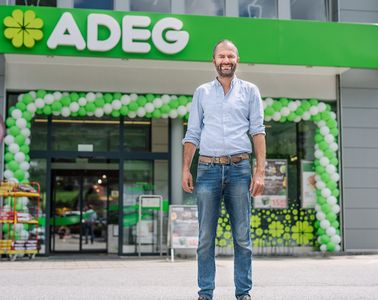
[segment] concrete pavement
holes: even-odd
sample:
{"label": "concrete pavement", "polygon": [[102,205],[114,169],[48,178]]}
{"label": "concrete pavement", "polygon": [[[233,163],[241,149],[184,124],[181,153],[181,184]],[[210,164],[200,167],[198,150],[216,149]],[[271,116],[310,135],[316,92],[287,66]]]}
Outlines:
{"label": "concrete pavement", "polygon": [[[92,300],[101,299],[120,299],[137,300],[141,299],[164,300],[196,299],[196,263],[194,259],[177,260],[173,263],[165,259],[155,258],[151,259],[121,258],[114,256],[100,256],[56,256],[48,258],[37,258],[31,261],[25,259],[9,262],[3,259],[0,263],[0,299],[39,299],[88,299]],[[303,257],[273,257],[266,258],[256,257],[253,263],[254,277],[253,299],[275,300],[280,299],[300,300],[311,299],[378,299],[378,255],[359,255],[355,256]],[[233,300],[233,263],[232,258],[217,258],[217,271],[215,300]]]}

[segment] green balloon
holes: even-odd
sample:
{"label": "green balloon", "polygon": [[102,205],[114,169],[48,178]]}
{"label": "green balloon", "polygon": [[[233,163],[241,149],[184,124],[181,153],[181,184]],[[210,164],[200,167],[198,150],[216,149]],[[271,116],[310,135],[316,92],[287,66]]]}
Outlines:
{"label": "green balloon", "polygon": [[323,136],[320,134],[315,134],[315,138],[314,138],[316,143],[319,143],[324,140]]}
{"label": "green balloon", "polygon": [[168,104],[164,104],[160,109],[163,114],[165,114],[169,113],[170,110],[170,106]]}
{"label": "green balloon", "polygon": [[311,106],[315,106],[320,102],[316,99],[313,98],[309,100],[309,101],[311,105]]}
{"label": "green balloon", "polygon": [[331,242],[328,242],[327,245],[327,251],[332,252],[335,250],[335,244]]}
{"label": "green balloon", "polygon": [[322,172],[324,173],[320,174],[320,176],[323,182],[325,183],[329,181],[330,179],[329,174],[326,172]]}
{"label": "green balloon", "polygon": [[317,219],[314,223],[314,227],[317,229],[320,228],[320,221],[318,220]]}
{"label": "green balloon", "polygon": [[31,112],[27,111],[26,111],[22,113],[23,118],[27,121],[30,122],[32,120],[33,116]]}
{"label": "green balloon", "polygon": [[80,97],[78,93],[74,92],[70,93],[70,98],[72,102],[77,102]]}
{"label": "green balloon", "polygon": [[60,112],[62,108],[62,104],[59,102],[56,102],[52,103],[51,107],[53,112]]}
{"label": "green balloon", "polygon": [[317,235],[320,236],[324,235],[326,232],[323,228],[319,228],[317,231]]}
{"label": "green balloon", "polygon": [[67,106],[69,106],[71,102],[71,98],[68,96],[63,96],[60,101],[62,105],[63,106],[69,107]]}
{"label": "green balloon", "polygon": [[118,98],[113,98],[113,95],[109,93],[107,93],[104,95],[104,99],[106,103],[110,103],[114,100],[112,99],[120,99]]}
{"label": "green balloon", "polygon": [[22,111],[25,111],[26,110],[26,106],[23,102],[19,102],[16,104],[16,108],[17,108]]}
{"label": "green balloon", "polygon": [[318,159],[317,158],[314,162],[315,167],[320,166],[320,163]]}
{"label": "green balloon", "polygon": [[10,162],[10,161],[14,160],[14,154],[10,152],[7,152],[4,157],[4,158],[6,162]]}
{"label": "green balloon", "polygon": [[95,99],[94,103],[97,108],[102,108],[105,104],[105,100],[101,97],[99,97]]}
{"label": "green balloon", "polygon": [[337,218],[336,214],[332,213],[334,212],[330,212],[326,214],[326,216],[327,220],[331,222],[332,224],[332,222],[337,220]]}
{"label": "green balloon", "polygon": [[337,158],[336,157],[332,157],[334,158],[331,158],[330,163],[336,166],[337,166],[339,162]]}
{"label": "green balloon", "polygon": [[6,124],[7,128],[9,128],[16,125],[16,120],[11,117],[8,117],[6,120]]}
{"label": "green balloon", "polygon": [[21,131],[19,127],[15,126],[13,126],[9,129],[9,133],[13,136],[15,137],[15,136],[19,135]]}
{"label": "green balloon", "polygon": [[292,112],[287,116],[287,120],[291,122],[295,120],[297,117],[297,115],[293,112]]}
{"label": "green balloon", "polygon": [[129,111],[133,112],[137,110],[138,108],[138,104],[135,102],[131,102],[133,103],[130,103],[128,107],[129,109]]}
{"label": "green balloon", "polygon": [[15,178],[19,180],[19,181],[23,180],[25,175],[24,171],[19,169],[20,170],[15,171],[14,174]]}
{"label": "green balloon", "polygon": [[317,115],[312,115],[311,118],[312,121],[317,122],[321,120],[321,118],[320,114],[315,114]]}
{"label": "green balloon", "polygon": [[338,197],[340,193],[338,189],[337,188],[333,188],[335,189],[332,189],[332,194],[334,197]]}
{"label": "green balloon", "polygon": [[317,203],[320,205],[322,205],[328,202],[326,200],[325,198],[321,196],[322,197],[318,197],[317,199]]}
{"label": "green balloon", "polygon": [[177,108],[179,106],[179,102],[178,99],[175,99],[173,100],[168,103],[169,107],[171,107],[173,109]]}
{"label": "green balloon", "polygon": [[72,114],[71,112],[71,117],[77,117],[78,116],[78,112],[73,112]]}
{"label": "green balloon", "polygon": [[158,109],[157,109],[153,111],[152,116],[154,118],[160,118],[161,116],[161,111]]}
{"label": "green balloon", "polygon": [[30,156],[27,154],[25,154],[25,161],[30,162]]}
{"label": "green balloon", "polygon": [[303,100],[301,103],[301,107],[302,107],[304,111],[308,111],[310,109],[311,105],[307,100]]}
{"label": "green balloon", "polygon": [[113,118],[114,117],[116,118],[120,116],[120,112],[117,110],[113,110],[111,114]]}
{"label": "green balloon", "polygon": [[327,142],[323,141],[319,143],[319,148],[324,152],[327,148],[328,150],[328,146]]}
{"label": "green balloon", "polygon": [[274,110],[271,106],[270,106],[266,108],[264,112],[266,116],[271,116],[273,115],[275,111]]}
{"label": "green balloon", "polygon": [[320,236],[320,240],[321,244],[327,244],[330,240],[329,236],[325,234],[324,234]]}
{"label": "green balloon", "polygon": [[37,98],[44,98],[45,94],[46,96],[46,91],[44,90],[38,90],[37,93]]}
{"label": "green balloon", "polygon": [[289,104],[289,100],[286,98],[280,98],[279,101],[282,105],[283,106],[287,106]]}
{"label": "green balloon", "polygon": [[339,133],[338,128],[334,128],[336,127],[330,129],[330,133],[335,137],[337,137]]}
{"label": "green balloon", "polygon": [[26,154],[28,154],[30,151],[30,147],[29,146],[24,144],[25,145],[20,146],[20,151]]}
{"label": "green balloon", "polygon": [[327,111],[322,112],[320,113],[321,115],[322,120],[326,121],[326,122],[331,118],[329,112]]}
{"label": "green balloon", "polygon": [[326,214],[330,212],[330,208],[328,204],[329,203],[325,203],[322,205],[321,206],[322,211]]}
{"label": "green balloon", "polygon": [[317,166],[315,169],[316,173],[319,175],[323,174],[325,171],[325,169],[320,165],[321,166]]}
{"label": "green balloon", "polygon": [[26,105],[32,102],[33,101],[33,97],[28,93],[29,94],[24,94],[24,96],[22,98],[22,102]]}
{"label": "green balloon", "polygon": [[139,96],[136,102],[137,102],[139,106],[144,106],[147,102],[147,101],[146,97],[142,96]]}
{"label": "green balloon", "polygon": [[179,104],[179,105],[184,106],[188,103],[188,100],[186,96],[181,96],[178,98]]}
{"label": "green balloon", "polygon": [[8,110],[9,115],[11,116],[13,111],[17,108],[15,106],[11,106]]}
{"label": "green balloon", "polygon": [[152,113],[148,112],[149,113],[146,113],[145,117],[150,119],[152,117]]}
{"label": "green balloon", "polygon": [[8,168],[13,172],[14,172],[19,169],[19,166],[18,162],[14,161],[10,161],[7,165]]}
{"label": "green balloon", "polygon": [[122,95],[121,93],[117,92],[113,94],[113,99],[119,99],[117,100],[121,99]]}
{"label": "green balloon", "polygon": [[152,102],[156,97],[152,94],[147,94],[146,97],[147,102]]}
{"label": "green balloon", "polygon": [[300,106],[296,109],[295,113],[299,116],[303,115],[304,111],[304,109]]}
{"label": "green balloon", "polygon": [[127,106],[128,105],[123,105],[120,110],[120,114],[123,116],[126,116],[128,114],[129,110]]}
{"label": "green balloon", "polygon": [[332,190],[336,188],[337,188],[337,183],[335,181],[329,180],[331,181],[327,182],[327,187]]}
{"label": "green balloon", "polygon": [[16,143],[20,146],[22,146],[25,142],[25,138],[22,134],[18,134],[15,138]]}
{"label": "green balloon", "polygon": [[36,111],[37,116],[38,115],[42,115],[43,113],[43,109],[42,108],[38,108]]}
{"label": "green balloon", "polygon": [[281,107],[282,109],[282,104],[280,102],[276,101],[275,101],[272,106],[272,108],[276,111],[280,111]]}
{"label": "green balloon", "polygon": [[85,98],[86,97],[86,93],[82,92],[80,92],[79,95],[79,97],[84,97]]}
{"label": "green balloon", "polygon": [[88,112],[94,112],[96,109],[96,105],[92,102],[88,103],[85,105],[85,110]]}
{"label": "green balloon", "polygon": [[80,107],[78,111],[78,115],[81,117],[87,116],[86,115],[87,113],[84,107]]}
{"label": "green balloon", "polygon": [[45,105],[43,108],[43,113],[46,115],[50,115],[52,112],[51,106],[49,105]]}

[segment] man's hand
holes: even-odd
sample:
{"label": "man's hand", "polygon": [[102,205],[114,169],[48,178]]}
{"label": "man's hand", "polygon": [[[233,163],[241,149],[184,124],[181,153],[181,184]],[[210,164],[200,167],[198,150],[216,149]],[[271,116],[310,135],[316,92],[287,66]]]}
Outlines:
{"label": "man's hand", "polygon": [[252,178],[252,181],[250,187],[250,192],[252,195],[252,197],[255,197],[263,194],[265,184],[264,183],[264,175],[262,175],[257,173],[256,172]]}
{"label": "man's hand", "polygon": [[182,177],[182,187],[185,192],[192,193],[194,188],[193,185],[193,179],[191,174],[189,170],[183,170]]}

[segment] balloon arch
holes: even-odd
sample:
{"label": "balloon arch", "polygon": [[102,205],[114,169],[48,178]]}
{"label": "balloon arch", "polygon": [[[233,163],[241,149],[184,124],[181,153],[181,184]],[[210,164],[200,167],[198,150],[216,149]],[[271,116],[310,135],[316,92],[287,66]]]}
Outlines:
{"label": "balloon arch", "polygon": [[[187,121],[192,98],[188,96],[160,95],[146,94],[146,95],[111,93],[50,92],[39,90],[19,95],[17,104],[9,108],[9,116],[6,120],[7,134],[4,140],[6,145],[5,154],[5,166],[4,177],[9,180],[24,182],[28,181],[29,177],[30,160],[29,153],[30,149],[31,121],[35,115],[50,115],[66,117],[82,117],[91,116],[99,118],[105,115],[115,117],[126,116],[130,118],[140,117],[151,118],[181,118]],[[293,100],[285,98],[275,99],[267,98],[263,100],[265,116],[265,121],[289,122],[312,121],[317,125],[315,137],[315,162],[317,203],[315,207],[317,221],[315,222],[320,250],[326,252],[340,251],[340,225],[338,221],[338,215],[340,211],[338,182],[340,178],[338,171],[339,162],[337,158],[338,144],[338,132],[336,114],[331,111],[330,105],[314,99],[304,100]]]}

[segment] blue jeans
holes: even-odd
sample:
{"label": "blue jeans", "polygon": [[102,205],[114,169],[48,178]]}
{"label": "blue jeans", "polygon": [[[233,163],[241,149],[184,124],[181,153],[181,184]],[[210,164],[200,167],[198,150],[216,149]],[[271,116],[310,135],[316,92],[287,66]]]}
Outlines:
{"label": "blue jeans", "polygon": [[250,234],[251,201],[249,189],[251,181],[251,169],[249,160],[243,160],[238,163],[226,165],[198,163],[198,168],[195,189],[198,205],[199,231],[199,243],[197,251],[198,257],[198,284],[200,289],[198,294],[212,300],[215,284],[215,244],[216,232],[221,204],[221,200],[223,196],[226,209],[230,217],[231,226],[234,244],[234,274],[235,294],[236,298],[248,294],[252,287],[252,248]]}

